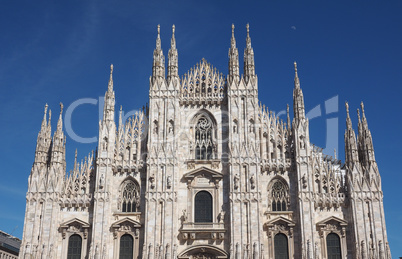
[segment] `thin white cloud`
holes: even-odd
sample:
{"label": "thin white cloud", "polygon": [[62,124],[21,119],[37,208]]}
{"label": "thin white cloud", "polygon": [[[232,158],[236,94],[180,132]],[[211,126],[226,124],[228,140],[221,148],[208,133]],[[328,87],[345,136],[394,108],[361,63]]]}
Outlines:
{"label": "thin white cloud", "polygon": [[291,26],[291,28],[292,30],[296,30],[296,26]]}

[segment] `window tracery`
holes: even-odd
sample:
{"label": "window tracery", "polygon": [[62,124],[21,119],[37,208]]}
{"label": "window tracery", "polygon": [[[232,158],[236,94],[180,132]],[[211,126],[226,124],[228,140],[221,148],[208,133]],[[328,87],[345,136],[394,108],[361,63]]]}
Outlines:
{"label": "window tracery", "polygon": [[213,126],[210,120],[209,120],[204,116],[202,116],[198,121],[196,126],[195,129],[195,153],[196,151],[195,158],[198,160],[208,160],[213,158],[213,150],[214,146],[213,145],[212,134]]}
{"label": "window tracery", "polygon": [[137,184],[133,181],[131,180],[127,180],[123,185],[122,191],[121,206],[121,211],[124,212],[137,212],[140,205],[140,199],[139,188]]}
{"label": "window tracery", "polygon": [[270,192],[271,206],[271,210],[274,211],[286,211],[288,210],[289,192],[287,185],[280,180],[276,180],[272,185]]}

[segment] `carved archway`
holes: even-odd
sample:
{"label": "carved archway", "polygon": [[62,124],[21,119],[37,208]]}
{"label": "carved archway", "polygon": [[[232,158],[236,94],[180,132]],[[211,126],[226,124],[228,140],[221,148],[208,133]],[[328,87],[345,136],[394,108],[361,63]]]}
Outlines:
{"label": "carved archway", "polygon": [[193,246],[186,249],[178,256],[178,259],[221,259],[225,258],[225,259],[229,258],[227,253],[223,250],[219,248],[214,246],[204,245],[200,245],[196,246]]}

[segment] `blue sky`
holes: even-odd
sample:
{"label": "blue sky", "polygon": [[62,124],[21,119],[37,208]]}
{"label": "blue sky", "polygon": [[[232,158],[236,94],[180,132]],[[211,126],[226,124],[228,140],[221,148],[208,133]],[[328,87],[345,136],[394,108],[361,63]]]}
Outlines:
{"label": "blue sky", "polygon": [[[318,106],[322,115],[310,121],[311,142],[325,148],[328,119],[338,120],[338,156],[344,161],[343,136],[345,128],[345,116],[344,101],[349,101],[353,125],[357,125],[356,110],[364,100],[366,114],[373,137],[376,156],[382,178],[387,228],[393,257],[402,256],[401,236],[402,204],[399,190],[402,179],[398,156],[402,143],[400,135],[401,128],[402,36],[402,1],[248,1],[165,1],[17,1],[5,0],[0,9],[0,72],[1,92],[0,99],[1,143],[0,151],[2,162],[0,188],[0,229],[22,237],[27,181],[33,161],[37,134],[40,128],[44,104],[48,103],[53,113],[52,127],[54,131],[59,111],[58,103],[63,101],[65,108],[80,98],[100,98],[106,91],[110,64],[114,63],[114,82],[116,94],[116,107],[122,105],[125,111],[140,109],[147,101],[157,23],[161,25],[162,46],[166,57],[169,48],[172,24],[176,24],[176,37],[179,56],[179,75],[183,74],[203,57],[226,75],[232,23],[236,25],[235,34],[239,50],[241,67],[246,34],[245,25],[249,23],[259,83],[259,99],[272,110],[279,112],[285,109],[287,103],[291,104],[294,72],[293,61],[297,61],[307,112]],[[72,117],[72,127],[77,134],[84,137],[96,137],[98,128],[98,106],[84,104],[75,110]],[[67,168],[72,169],[75,148],[80,160],[96,147],[96,143],[81,144],[67,136]],[[337,96],[339,107],[332,113],[325,109],[325,101]]]}

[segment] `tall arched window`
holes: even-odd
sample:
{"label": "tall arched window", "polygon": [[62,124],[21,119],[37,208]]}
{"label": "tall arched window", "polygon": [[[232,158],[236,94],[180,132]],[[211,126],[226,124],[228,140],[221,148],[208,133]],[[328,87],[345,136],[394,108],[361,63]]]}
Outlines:
{"label": "tall arched window", "polygon": [[212,213],[213,215],[212,206],[213,206],[212,197],[210,193],[206,191],[201,191],[196,194],[195,199],[194,207],[195,206],[194,210],[195,214],[195,222],[212,222]]}
{"label": "tall arched window", "polygon": [[272,184],[270,196],[271,202],[272,208],[271,206],[272,211],[287,211],[288,209],[287,202],[288,204],[289,189],[288,191],[287,185],[280,180],[277,180]]}
{"label": "tall arched window", "polygon": [[288,241],[286,235],[282,234],[283,233],[279,233],[275,235],[274,239],[274,243],[275,259],[289,259],[288,248]]}
{"label": "tall arched window", "polygon": [[213,147],[212,134],[213,126],[210,120],[209,120],[204,116],[202,116],[198,121],[196,126],[195,129],[195,146],[196,154],[195,156],[197,160],[203,160],[212,159]]}
{"label": "tall arched window", "polygon": [[138,186],[134,181],[131,180],[127,180],[123,183],[122,188],[122,204],[121,211],[124,212],[136,212],[139,207],[140,203],[139,187]]}
{"label": "tall arched window", "polygon": [[67,259],[81,259],[82,241],[82,239],[80,235],[75,234],[71,236],[70,236],[68,244],[68,250]]}
{"label": "tall arched window", "polygon": [[119,259],[132,259],[133,257],[133,238],[131,235],[127,234],[126,234],[122,236],[120,240],[120,248]]}
{"label": "tall arched window", "polygon": [[327,235],[327,251],[328,259],[341,259],[341,254],[340,239],[338,235],[334,233],[331,233]]}

